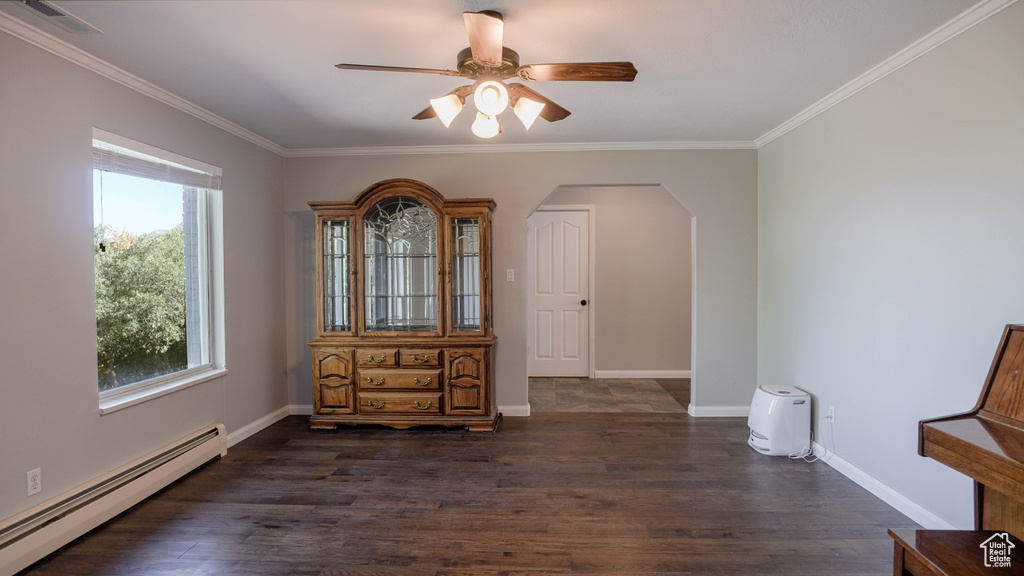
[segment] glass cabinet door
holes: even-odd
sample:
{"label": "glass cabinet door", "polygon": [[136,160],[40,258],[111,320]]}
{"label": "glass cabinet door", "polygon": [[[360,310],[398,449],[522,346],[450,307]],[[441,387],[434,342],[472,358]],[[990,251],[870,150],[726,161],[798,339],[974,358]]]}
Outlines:
{"label": "glass cabinet door", "polygon": [[438,264],[437,215],[426,205],[411,197],[395,197],[382,200],[367,213],[365,219],[364,257],[365,293],[365,331],[438,331]]}
{"label": "glass cabinet door", "polygon": [[453,332],[481,331],[481,266],[480,243],[480,219],[475,218],[452,218],[452,263],[451,285],[452,327]]}
{"label": "glass cabinet door", "polygon": [[352,305],[350,234],[351,226],[349,220],[326,220],[323,225],[324,283],[324,332],[348,332],[352,330],[351,311]]}

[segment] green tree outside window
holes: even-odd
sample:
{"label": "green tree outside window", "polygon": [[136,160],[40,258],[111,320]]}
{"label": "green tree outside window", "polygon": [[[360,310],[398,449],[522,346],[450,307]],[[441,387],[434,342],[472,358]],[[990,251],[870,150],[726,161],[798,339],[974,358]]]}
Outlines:
{"label": "green tree outside window", "polygon": [[97,332],[99,389],[105,390],[179,371],[188,367],[186,324],[186,292],[184,234],[180,226],[170,230],[138,235],[97,226],[95,230],[96,243],[95,254]]}

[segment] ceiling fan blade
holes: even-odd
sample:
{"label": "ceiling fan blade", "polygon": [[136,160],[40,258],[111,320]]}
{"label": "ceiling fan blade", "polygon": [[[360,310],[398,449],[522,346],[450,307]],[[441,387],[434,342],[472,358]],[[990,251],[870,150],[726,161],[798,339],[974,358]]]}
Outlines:
{"label": "ceiling fan blade", "polygon": [[[457,95],[464,101],[467,96],[473,92],[473,85],[468,85],[466,86],[461,86],[449,92],[449,95]],[[437,116],[436,110],[430,105],[411,119],[420,120],[433,118]]]}
{"label": "ceiling fan blade", "polygon": [[405,67],[382,66],[376,65],[344,64],[337,64],[336,68],[342,69],[355,70],[383,71],[396,72],[407,72],[424,73],[451,76],[461,76],[460,72],[449,70]]}
{"label": "ceiling fan blade", "polygon": [[507,85],[512,98],[525,97],[545,104],[544,108],[540,112],[539,116],[550,122],[562,120],[571,114],[571,112],[546,98],[530,88],[522,84],[516,83],[511,83]]}
{"label": "ceiling fan blade", "polygon": [[464,12],[464,18],[472,54],[474,58],[480,61],[500,65],[502,61],[503,49],[503,19],[500,13],[493,11],[484,11],[480,12]]}
{"label": "ceiling fan blade", "polygon": [[597,63],[564,63],[523,65],[518,68],[517,74],[521,79],[529,81],[599,81],[630,82],[634,80],[637,70],[631,62],[601,62]]}
{"label": "ceiling fan blade", "polygon": [[437,116],[436,112],[432,106],[429,106],[420,112],[416,115],[411,118],[415,120],[420,120],[433,118]]}

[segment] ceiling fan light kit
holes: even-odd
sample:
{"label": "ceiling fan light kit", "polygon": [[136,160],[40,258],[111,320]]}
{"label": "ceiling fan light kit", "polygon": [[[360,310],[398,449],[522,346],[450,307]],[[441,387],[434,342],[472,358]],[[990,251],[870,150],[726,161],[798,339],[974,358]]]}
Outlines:
{"label": "ceiling fan light kit", "polygon": [[503,112],[508,105],[509,99],[508,92],[506,88],[502,83],[495,80],[488,80],[479,83],[474,91],[474,103],[478,111],[489,116],[495,116]]}
{"label": "ceiling fan light kit", "polygon": [[[489,138],[500,133],[500,122],[496,117],[507,109],[510,103],[516,116],[520,119],[528,131],[545,106],[545,104],[524,96],[516,96],[510,99],[508,88],[499,80],[485,80],[477,83],[473,92],[474,103],[479,114],[487,118],[483,120],[478,116],[473,125],[472,131],[480,137]],[[465,98],[453,92],[443,97],[430,100],[433,113],[447,128],[465,105]],[[498,131],[493,130],[491,119],[498,123]],[[489,128],[484,128],[485,123]],[[422,116],[422,112],[416,119]]]}
{"label": "ceiling fan light kit", "polygon": [[473,133],[477,136],[483,138],[490,138],[495,136],[501,132],[501,127],[496,116],[490,116],[478,111],[471,128]]}
{"label": "ceiling fan light kit", "polygon": [[528,131],[538,116],[552,123],[570,115],[569,111],[520,83],[505,84],[504,79],[515,78],[525,81],[599,81],[632,82],[638,72],[631,62],[567,63],[520,65],[518,53],[503,46],[503,19],[500,13],[493,11],[463,12],[470,47],[461,51],[458,56],[458,71],[433,69],[351,64],[337,64],[337,68],[346,69],[426,73],[474,79],[474,84],[459,87],[443,97],[430,100],[430,106],[416,115],[412,119],[426,119],[436,116],[447,128],[461,111],[468,96],[472,95],[478,112],[472,127],[473,133],[482,138],[492,138],[502,131],[497,116],[511,104],[513,111]]}
{"label": "ceiling fan light kit", "polygon": [[457,95],[453,94],[449,94],[443,97],[430,100],[431,106],[442,123],[448,127],[464,106],[464,100]]}
{"label": "ceiling fan light kit", "polygon": [[526,97],[518,97],[516,102],[513,107],[513,111],[522,122],[528,131],[545,106],[544,103],[538,102]]}

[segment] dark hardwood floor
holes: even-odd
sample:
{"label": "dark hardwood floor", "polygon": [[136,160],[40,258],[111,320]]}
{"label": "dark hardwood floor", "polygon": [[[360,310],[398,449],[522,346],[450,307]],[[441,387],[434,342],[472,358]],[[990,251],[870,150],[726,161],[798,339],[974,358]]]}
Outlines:
{"label": "dark hardwood floor", "polygon": [[[580,378],[529,378],[529,401],[531,413],[556,412],[637,412],[658,413],[663,412],[684,413],[689,402],[689,379],[602,379]],[[685,394],[685,400],[679,400],[679,394]]]}
{"label": "dark hardwood floor", "polygon": [[[333,576],[626,574],[631,575],[891,575],[893,547],[885,529],[917,525],[824,464],[758,455],[746,445],[745,419],[694,419],[679,413],[542,413],[526,418],[504,418],[496,435],[439,430],[350,429],[310,433],[306,417],[289,417],[231,448],[227,457],[211,463],[24,572],[31,576],[58,575],[292,575]],[[676,381],[665,387],[680,399],[685,392]]]}

